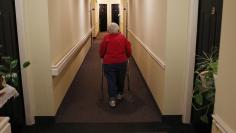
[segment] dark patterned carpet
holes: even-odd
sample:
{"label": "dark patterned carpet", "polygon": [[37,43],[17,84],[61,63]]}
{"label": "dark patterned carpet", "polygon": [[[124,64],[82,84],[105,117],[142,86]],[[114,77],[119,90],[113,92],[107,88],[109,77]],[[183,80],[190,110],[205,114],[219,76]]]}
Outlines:
{"label": "dark patterned carpet", "polygon": [[83,123],[83,124],[76,123],[58,124],[41,125],[31,126],[26,127],[21,131],[23,132],[16,132],[19,133],[195,133],[191,125],[179,124],[171,124],[165,123],[161,122],[163,123],[124,123],[116,124],[112,123],[100,124],[97,123],[95,124],[90,123],[90,124]]}

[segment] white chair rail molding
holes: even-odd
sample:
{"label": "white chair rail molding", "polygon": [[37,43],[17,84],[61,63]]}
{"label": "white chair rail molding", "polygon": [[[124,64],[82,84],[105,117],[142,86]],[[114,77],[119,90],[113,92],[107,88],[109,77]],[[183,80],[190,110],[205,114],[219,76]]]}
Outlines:
{"label": "white chair rail molding", "polygon": [[76,53],[77,51],[83,47],[83,45],[88,39],[91,35],[93,30],[95,29],[93,27],[76,45],[73,45],[75,46],[70,49],[72,50],[69,50],[65,56],[56,64],[54,64],[51,66],[52,76],[58,76],[63,70],[67,65],[72,58]]}

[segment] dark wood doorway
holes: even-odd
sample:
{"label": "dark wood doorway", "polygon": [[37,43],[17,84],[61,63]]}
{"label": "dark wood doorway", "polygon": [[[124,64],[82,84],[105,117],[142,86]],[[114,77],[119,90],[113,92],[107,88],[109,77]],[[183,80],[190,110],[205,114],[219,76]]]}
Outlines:
{"label": "dark wood doorway", "polygon": [[100,32],[103,32],[107,31],[107,4],[99,4],[99,24]]}
{"label": "dark wood doorway", "polygon": [[[209,58],[215,57],[213,58],[218,58],[219,49],[220,45],[220,40],[221,26],[222,14],[223,0],[199,0],[198,24],[197,39],[196,54],[195,67],[195,71],[200,71],[198,66],[203,66],[204,63],[205,66],[206,56]],[[211,89],[212,93],[208,93],[211,94],[213,104],[208,104],[211,105],[207,108],[203,108],[198,110],[192,108],[191,117],[191,122],[197,131],[198,132],[210,133],[211,131],[212,119],[212,115],[214,108],[214,88]],[[195,72],[194,85],[194,89],[200,81],[196,80],[197,75]],[[206,101],[205,99],[206,93],[202,94],[202,100]],[[207,116],[204,121],[204,119],[203,115]],[[209,103],[203,102],[204,105]],[[195,102],[193,99],[193,103]]]}
{"label": "dark wood doorway", "polygon": [[119,26],[120,22],[120,15],[119,4],[112,4],[112,22],[114,22],[118,24]]}
{"label": "dark wood doorway", "polygon": [[203,53],[203,51],[208,54],[209,54],[213,51],[212,50],[216,48],[216,49],[219,48],[220,44],[220,36],[221,28],[222,10],[223,0],[199,0],[199,7],[198,26],[197,41],[197,45],[196,54],[198,55],[202,55]]}
{"label": "dark wood doorway", "polygon": [[[10,56],[14,58],[19,60],[19,51],[18,47],[17,30],[16,26],[15,5],[15,1],[13,0],[0,0],[0,49],[1,57],[4,56]],[[24,110],[23,93],[21,81],[20,77],[20,63],[18,62],[17,70],[19,79],[18,83],[19,83],[17,87],[16,88],[20,95],[20,96],[13,100],[14,99],[12,99],[0,109],[0,116],[8,116],[10,117],[10,121],[13,129],[13,132],[17,132],[18,128],[25,125],[25,115]],[[0,62],[1,65],[3,63],[1,62]]]}

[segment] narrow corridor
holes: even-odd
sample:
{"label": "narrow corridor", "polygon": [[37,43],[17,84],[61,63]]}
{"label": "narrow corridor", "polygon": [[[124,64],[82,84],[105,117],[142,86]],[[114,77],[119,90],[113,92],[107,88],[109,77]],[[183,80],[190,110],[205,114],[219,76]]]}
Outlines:
{"label": "narrow corridor", "polygon": [[[105,33],[101,33],[94,41],[94,43],[91,48],[86,57],[70,88],[64,99],[64,100],[58,112],[56,120],[59,123],[110,123],[143,122],[161,122],[161,116],[160,112],[153,99],[144,81],[141,76],[137,67],[133,59],[130,60],[130,76],[131,92],[129,96],[126,91],[125,98],[116,109],[111,109],[106,102],[107,102],[107,98],[105,101],[101,99],[100,85],[101,79],[101,62],[98,53],[99,44],[101,40]],[[106,80],[104,80],[104,92],[107,92]],[[127,82],[125,89],[127,92]],[[104,95],[107,96],[107,94]]]}
{"label": "narrow corridor", "polygon": [[114,110],[108,107],[107,103],[102,102],[101,99],[100,85],[101,77],[101,65],[100,59],[98,55],[98,45],[105,33],[100,33],[95,40],[72,84],[68,92],[65,97],[63,102],[57,114],[56,119],[56,123],[46,124],[37,124],[33,126],[28,126],[23,129],[21,133],[195,133],[193,127],[188,124],[184,124],[173,121],[168,122],[166,121],[162,121],[160,112],[157,106],[156,106],[148,89],[133,59],[130,60],[130,74],[132,97],[132,101],[128,101],[130,97],[126,95],[124,101]]}
{"label": "narrow corridor", "polygon": [[[0,127],[0,131],[12,129],[6,133],[115,133],[169,133],[191,133],[194,127],[196,132],[212,133],[225,132],[231,133],[236,132],[236,117],[232,117],[236,111],[236,104],[228,104],[236,100],[235,78],[236,72],[235,52],[236,34],[236,15],[231,14],[236,11],[236,1],[212,0],[186,0],[180,1],[166,0],[44,0],[0,0],[0,60],[1,94],[4,104],[0,110],[0,123],[4,122]],[[132,58],[130,64],[131,95],[125,95],[125,100],[117,103],[118,107],[114,109],[108,107],[107,86],[106,80],[104,77],[104,85],[106,100],[102,99],[100,90],[101,76],[101,61],[98,55],[98,45],[105,33],[98,33],[108,31],[107,26],[113,22],[119,23],[120,32],[125,35],[132,45]],[[16,98],[3,98],[8,85],[13,86],[20,95]],[[210,56],[203,60],[199,55]],[[206,64],[205,59],[211,62]],[[127,91],[127,82],[125,90]]]}

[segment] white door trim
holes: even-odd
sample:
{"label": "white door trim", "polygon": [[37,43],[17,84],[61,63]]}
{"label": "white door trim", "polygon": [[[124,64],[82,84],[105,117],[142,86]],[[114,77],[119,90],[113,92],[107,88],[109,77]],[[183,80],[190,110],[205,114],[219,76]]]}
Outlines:
{"label": "white door trim", "polygon": [[188,35],[188,42],[187,55],[186,72],[185,89],[183,111],[183,123],[190,123],[191,117],[192,98],[193,94],[192,95],[193,89],[194,71],[195,62],[195,58],[196,52],[195,54],[196,48],[197,32],[198,16],[198,12],[199,0],[190,0],[189,5],[189,10]]}
{"label": "white door trim", "polygon": [[[26,47],[25,48],[26,40],[24,22],[24,13],[23,0],[15,0],[16,19],[17,27],[18,38],[19,52],[21,62],[21,66],[22,66],[23,62],[27,60]],[[26,124],[28,125],[32,125],[36,122],[35,121],[33,113],[33,101],[30,97],[30,88],[31,90],[28,79],[29,80],[27,71],[21,67],[21,71],[22,83],[24,99],[25,112]]]}
{"label": "white door trim", "polygon": [[[199,0],[190,0],[189,3],[188,30],[188,40],[187,56],[186,69],[186,73],[185,78],[186,76],[185,82],[184,101],[183,99],[182,113],[183,117],[182,119],[183,123],[190,123],[191,119],[192,98],[193,94],[192,95],[193,89],[194,71],[195,63],[195,57],[197,34],[198,15]],[[127,2],[127,8],[129,5],[129,0]],[[129,22],[126,24],[129,25]],[[129,11],[128,8],[127,11]]]}

